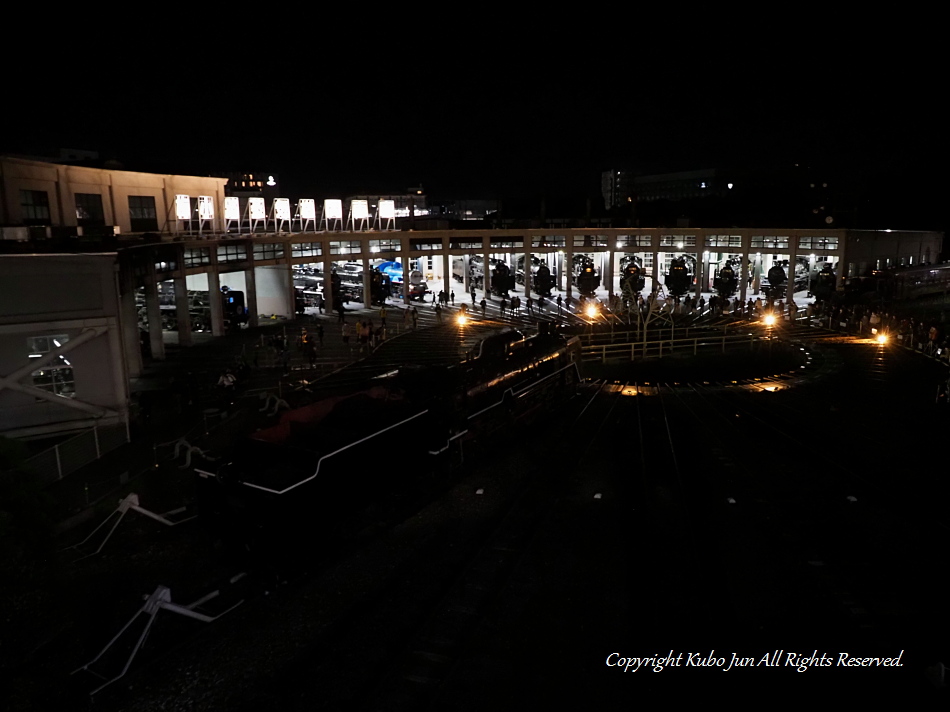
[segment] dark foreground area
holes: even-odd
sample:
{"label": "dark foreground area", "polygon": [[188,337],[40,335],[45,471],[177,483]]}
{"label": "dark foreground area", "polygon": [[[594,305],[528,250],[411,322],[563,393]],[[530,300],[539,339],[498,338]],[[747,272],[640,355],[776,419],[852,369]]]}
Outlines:
{"label": "dark foreground area", "polygon": [[[287,539],[279,552],[252,558],[199,520],[172,529],[131,514],[101,554],[78,562],[74,553],[46,549],[5,572],[3,659],[5,709],[243,710],[502,709],[548,706],[618,709],[644,703],[711,702],[721,694],[728,704],[841,699],[923,705],[947,703],[928,671],[950,656],[941,565],[945,529],[947,413],[933,406],[932,387],[942,368],[913,354],[861,344],[832,343],[803,355],[798,346],[719,361],[664,360],[647,368],[591,370],[595,379],[555,412],[544,412],[451,460],[427,485],[366,508],[332,533],[314,521],[312,537]],[[169,586],[176,601],[188,603],[218,586],[243,604],[215,623],[204,624],[162,611],[143,650],[124,679],[90,699],[96,677],[68,674],[95,655],[159,584]],[[191,473],[181,470],[141,496],[156,512],[174,503],[159,498],[194,496]],[[374,453],[352,464],[354,477],[383,461]],[[249,575],[232,585],[229,580],[253,561]],[[388,453],[385,467],[405,466]]]}

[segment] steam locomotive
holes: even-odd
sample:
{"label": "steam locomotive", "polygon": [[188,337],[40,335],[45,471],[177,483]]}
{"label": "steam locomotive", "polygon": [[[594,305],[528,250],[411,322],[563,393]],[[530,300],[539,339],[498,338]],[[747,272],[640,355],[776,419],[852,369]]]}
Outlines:
{"label": "steam locomotive", "polygon": [[635,298],[641,293],[645,285],[645,274],[641,264],[638,258],[633,258],[625,262],[621,269],[620,282],[621,292],[625,295],[629,294]]}
{"label": "steam locomotive", "polygon": [[693,272],[694,260],[686,255],[673,258],[670,263],[670,268],[666,275],[666,288],[671,296],[682,296],[688,293],[693,281]]}
{"label": "steam locomotive", "polygon": [[[540,295],[546,297],[550,297],[553,286],[553,279],[551,270],[546,263],[536,256],[532,256],[530,263],[531,286],[534,291]],[[518,284],[524,284],[526,276],[525,267],[525,256],[519,256],[517,262],[516,280]]]}
{"label": "steam locomotive", "polygon": [[549,299],[554,282],[550,269],[547,265],[542,263],[538,267],[534,277],[534,291],[541,296]]}
{"label": "steam locomotive", "polygon": [[718,274],[714,280],[714,287],[719,295],[726,298],[731,297],[738,291],[739,279],[731,260],[720,269]]}
{"label": "steam locomotive", "polygon": [[592,259],[586,255],[575,256],[575,283],[582,297],[591,297],[595,295],[597,287],[600,287],[600,276],[595,270],[594,263]]}
{"label": "steam locomotive", "polygon": [[499,261],[494,264],[491,282],[491,290],[494,295],[507,297],[509,291],[515,289],[515,277],[506,263]]}
{"label": "steam locomotive", "polygon": [[[197,467],[200,513],[249,546],[278,546],[303,535],[309,541],[318,526],[334,526],[354,511],[395,492],[402,493],[448,470],[436,465],[446,457],[460,456],[467,441],[488,442],[516,422],[530,420],[561,400],[573,396],[582,373],[579,340],[548,332],[529,337],[514,330],[486,338],[468,360],[450,367],[407,367],[374,380],[362,390],[325,398],[284,413],[278,423],[247,438],[226,460]],[[398,466],[379,465],[380,453],[399,453]]]}
{"label": "steam locomotive", "polygon": [[811,294],[820,302],[830,299],[835,294],[837,279],[834,270],[830,264],[826,264],[823,269],[817,273],[811,284]]}

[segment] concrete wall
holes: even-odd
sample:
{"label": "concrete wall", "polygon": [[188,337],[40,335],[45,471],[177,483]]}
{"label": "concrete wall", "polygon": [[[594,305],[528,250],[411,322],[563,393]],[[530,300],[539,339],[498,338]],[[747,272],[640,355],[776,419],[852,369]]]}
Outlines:
{"label": "concrete wall", "polygon": [[[0,255],[0,377],[6,377],[38,360],[29,358],[31,337],[64,335],[69,339],[65,343],[85,341],[63,355],[71,367],[75,386],[74,397],[43,398],[34,391],[24,392],[0,381],[0,433],[13,436],[48,434],[91,425],[95,420],[103,424],[126,421],[128,408],[128,381],[122,342],[114,254],[99,255]],[[28,388],[33,386],[32,369],[14,382]],[[56,359],[51,366],[66,366],[64,359]]]}
{"label": "concrete wall", "polygon": [[255,267],[258,311],[262,317],[273,314],[282,315],[288,318],[292,318],[294,305],[290,302],[290,270],[285,266]]}
{"label": "concrete wall", "polygon": [[99,194],[102,198],[105,223],[118,226],[121,233],[132,232],[128,196],[151,196],[154,200],[159,231],[175,232],[177,224],[172,213],[172,221],[166,221],[177,194],[186,194],[193,197],[204,195],[215,197],[215,214],[214,229],[220,230],[223,223],[224,187],[228,179],[220,178],[155,174],[62,165],[5,157],[0,158],[0,222],[12,225],[22,224],[23,218],[20,203],[20,190],[37,190],[47,192],[50,205],[50,223],[55,226],[77,226],[75,199],[77,193]]}

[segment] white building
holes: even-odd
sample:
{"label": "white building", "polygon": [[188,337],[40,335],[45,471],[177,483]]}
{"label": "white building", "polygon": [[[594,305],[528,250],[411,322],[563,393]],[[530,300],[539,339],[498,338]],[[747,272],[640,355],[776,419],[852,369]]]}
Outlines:
{"label": "white building", "polygon": [[116,254],[96,254],[0,255],[0,435],[11,437],[34,437],[99,426],[128,427],[128,376],[121,332]]}

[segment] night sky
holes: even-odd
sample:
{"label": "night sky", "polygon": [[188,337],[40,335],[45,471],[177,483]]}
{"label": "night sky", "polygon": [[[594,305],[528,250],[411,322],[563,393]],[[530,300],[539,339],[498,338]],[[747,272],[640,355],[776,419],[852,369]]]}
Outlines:
{"label": "night sky", "polygon": [[942,59],[935,50],[877,52],[867,47],[841,48],[840,39],[828,40],[836,55],[802,46],[798,52],[768,52],[767,43],[729,57],[701,44],[688,54],[632,44],[607,53],[556,43],[557,52],[530,48],[523,37],[507,37],[511,44],[486,42],[475,51],[451,51],[453,38],[422,35],[417,43],[395,34],[387,45],[371,42],[372,50],[322,52],[299,43],[239,53],[218,52],[221,70],[203,76],[191,68],[201,63],[137,51],[116,62],[108,47],[97,49],[92,57],[109,72],[94,93],[84,81],[31,89],[7,116],[0,151],[26,153],[63,147],[93,149],[133,170],[195,174],[248,170],[278,173],[286,197],[344,197],[350,194],[400,192],[421,183],[432,197],[532,198],[547,196],[600,197],[600,172],[612,168],[628,168],[645,173],[733,166],[776,166],[799,162],[862,177],[880,199],[891,200],[916,228],[947,229]]}

